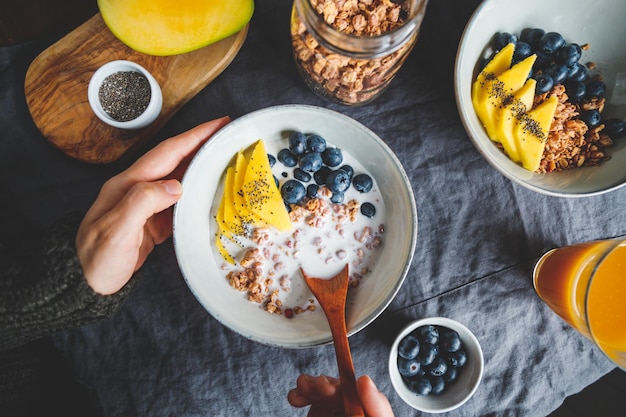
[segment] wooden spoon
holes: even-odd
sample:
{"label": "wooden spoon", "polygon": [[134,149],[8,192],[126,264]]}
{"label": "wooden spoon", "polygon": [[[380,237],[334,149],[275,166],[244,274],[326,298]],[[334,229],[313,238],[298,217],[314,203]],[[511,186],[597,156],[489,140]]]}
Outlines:
{"label": "wooden spoon", "polygon": [[333,339],[339,372],[345,415],[351,417],[364,416],[364,412],[357,394],[355,373],[348,341],[345,316],[345,308],[348,285],[348,265],[346,265],[341,272],[329,279],[310,277],[301,267],[301,272],[306,282],[321,306],[327,318]]}

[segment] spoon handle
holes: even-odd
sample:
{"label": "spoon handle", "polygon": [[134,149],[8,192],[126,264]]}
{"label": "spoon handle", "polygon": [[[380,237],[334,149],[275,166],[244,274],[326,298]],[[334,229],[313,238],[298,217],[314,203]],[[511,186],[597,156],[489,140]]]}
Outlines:
{"label": "spoon handle", "polygon": [[364,417],[364,412],[356,390],[356,378],[348,340],[345,319],[333,321],[330,326],[333,338],[343,398],[344,410],[345,415],[351,417]]}

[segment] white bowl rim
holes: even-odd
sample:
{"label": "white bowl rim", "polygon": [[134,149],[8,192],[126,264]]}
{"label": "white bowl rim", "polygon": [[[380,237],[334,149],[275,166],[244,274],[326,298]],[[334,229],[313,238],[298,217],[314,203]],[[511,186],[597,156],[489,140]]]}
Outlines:
{"label": "white bowl rim", "polygon": [[[468,329],[465,325],[455,320],[449,318],[438,316],[434,316],[416,320],[411,322],[405,326],[395,339],[389,354],[389,365],[388,363],[390,378],[394,389],[404,402],[414,408],[424,412],[435,413],[441,413],[451,411],[465,404],[474,394],[481,382],[484,370],[484,357],[480,343],[472,331]],[[476,363],[478,373],[471,388],[466,394],[461,401],[446,407],[436,408],[425,406],[419,406],[413,403],[416,394],[408,394],[409,390],[403,382],[398,370],[397,366],[398,344],[403,338],[419,327],[425,325],[432,325],[446,327],[454,330],[458,332],[462,338],[465,345],[469,341],[472,346],[472,352],[478,353],[478,360]],[[475,357],[469,360],[475,360]]]}

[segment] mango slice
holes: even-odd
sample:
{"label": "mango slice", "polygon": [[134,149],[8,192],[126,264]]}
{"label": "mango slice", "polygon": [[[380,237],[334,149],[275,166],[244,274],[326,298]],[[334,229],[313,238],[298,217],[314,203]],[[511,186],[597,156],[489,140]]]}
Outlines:
{"label": "mango slice", "polygon": [[223,223],[226,225],[226,229],[229,230],[232,234],[241,235],[245,235],[245,229],[243,225],[243,221],[235,208],[234,199],[233,197],[234,191],[235,167],[228,167],[226,173],[224,183],[224,193],[222,198],[224,214],[223,215]]}
{"label": "mango slice", "polygon": [[535,94],[536,84],[536,80],[529,78],[525,83],[513,96],[511,103],[506,105],[502,110],[496,121],[496,141],[500,142],[510,159],[515,162],[521,161],[515,138],[513,132],[515,124],[523,118],[525,113],[529,111],[532,107]]}
{"label": "mango slice", "polygon": [[492,79],[487,79],[483,86],[482,92],[477,99],[477,105],[481,110],[477,112],[490,138],[497,138],[497,119],[500,114],[500,109],[512,100],[512,95],[522,87],[528,78],[533,65],[537,56],[533,54]]}
{"label": "mango slice", "polygon": [[558,103],[557,96],[552,96],[528,112],[521,120],[517,122],[513,131],[517,146],[520,152],[520,158],[523,167],[531,171],[535,171],[539,168],[545,147],[548,133],[551,126]]}
{"label": "mango slice", "polygon": [[243,233],[236,233],[242,235],[247,235],[252,228],[258,227],[266,225],[265,221],[256,213],[251,211],[245,198],[243,189],[246,178],[247,167],[248,167],[250,156],[249,157],[250,152],[246,151],[248,155],[247,156],[240,152],[237,154],[234,171],[234,177],[232,189],[232,199],[233,207],[241,220],[244,228],[248,229]]}
{"label": "mango slice", "polygon": [[275,183],[263,141],[258,141],[254,147],[247,166],[244,180],[241,189],[248,208],[250,212],[256,215],[264,221],[282,231],[290,230],[292,226],[290,218],[279,190]]}
{"label": "mango slice", "polygon": [[292,226],[290,218],[273,176],[263,141],[259,140],[249,148],[236,154],[234,161],[227,167],[224,177],[223,195],[216,213],[217,231],[215,238],[215,243],[219,252],[227,262],[234,264],[235,260],[224,244],[224,239],[228,239],[241,247],[240,237],[249,238],[253,230],[258,227],[272,226],[282,231],[290,230]]}
{"label": "mango slice", "polygon": [[492,79],[498,76],[511,67],[512,59],[515,48],[515,44],[509,43],[497,53],[494,56],[487,64],[478,75],[472,87],[472,100],[477,100],[482,93],[485,81],[488,79]]}
{"label": "mango slice", "polygon": [[234,211],[232,200],[232,187],[234,176],[234,169],[230,166],[226,171],[224,183],[224,193],[216,214],[216,221],[218,230],[216,234],[215,243],[218,250],[224,259],[231,264],[235,263],[234,257],[228,251],[224,245],[222,239],[226,238],[237,243],[234,235],[236,230],[242,229],[242,221]]}
{"label": "mango slice", "polygon": [[130,48],[146,54],[160,56],[181,54],[203,47],[232,35],[243,29],[250,20],[254,11],[254,0],[248,0],[176,0],[97,0],[98,5],[102,18],[113,34]]}

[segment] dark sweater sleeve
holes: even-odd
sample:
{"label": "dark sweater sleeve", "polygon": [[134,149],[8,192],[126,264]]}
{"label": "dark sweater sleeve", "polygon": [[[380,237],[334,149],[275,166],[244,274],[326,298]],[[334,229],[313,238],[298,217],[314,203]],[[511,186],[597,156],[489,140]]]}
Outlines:
{"label": "dark sweater sleeve", "polygon": [[17,259],[0,259],[0,351],[15,347],[68,328],[83,325],[111,315],[127,296],[135,280],[133,279],[116,294],[104,296],[94,292],[86,282],[76,253],[75,240],[79,220],[72,220],[58,223],[45,237],[42,250]]}

